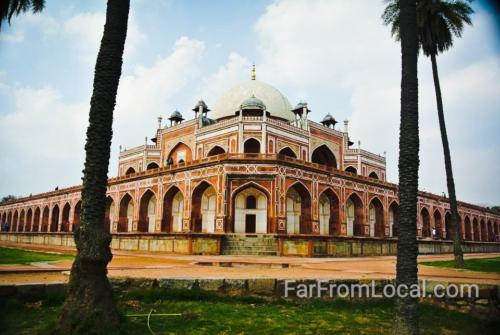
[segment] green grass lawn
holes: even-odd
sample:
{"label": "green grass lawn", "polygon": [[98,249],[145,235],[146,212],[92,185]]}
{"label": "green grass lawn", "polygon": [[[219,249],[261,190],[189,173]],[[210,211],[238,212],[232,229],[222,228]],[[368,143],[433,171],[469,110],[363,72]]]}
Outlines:
{"label": "green grass lawn", "polygon": [[54,254],[39,252],[35,252],[16,249],[8,248],[0,248],[0,264],[28,264],[34,262],[45,262],[61,260],[67,259],[71,259],[75,256],[64,254]]}
{"label": "green grass lawn", "polygon": [[[471,259],[466,259],[464,269],[472,271],[491,272],[496,273],[500,273],[500,257],[495,257],[493,258]],[[454,261],[430,261],[428,262],[420,262],[420,264],[425,265],[439,267],[454,268]]]}
{"label": "green grass lawn", "polygon": [[[393,322],[393,300],[378,300],[367,302],[351,302],[343,300],[321,301],[294,301],[274,300],[252,297],[233,298],[200,291],[149,289],[143,289],[117,295],[120,309],[125,317],[120,329],[106,330],[105,334],[148,334],[146,317],[131,317],[125,315],[136,314],[148,314],[152,308],[157,313],[181,313],[183,316],[151,317],[150,328],[157,334],[325,334],[383,334],[390,333]],[[52,334],[63,297],[53,297],[44,301],[30,304],[12,301],[0,302],[0,334]],[[486,321],[464,314],[421,303],[421,334],[497,334],[500,322]]]}

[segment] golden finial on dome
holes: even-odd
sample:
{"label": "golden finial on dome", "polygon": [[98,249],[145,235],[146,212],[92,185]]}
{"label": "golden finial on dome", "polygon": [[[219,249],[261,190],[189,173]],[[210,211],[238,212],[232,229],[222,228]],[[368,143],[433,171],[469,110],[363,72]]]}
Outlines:
{"label": "golden finial on dome", "polygon": [[252,80],[256,80],[256,72],[255,65],[254,63],[252,67],[251,78]]}

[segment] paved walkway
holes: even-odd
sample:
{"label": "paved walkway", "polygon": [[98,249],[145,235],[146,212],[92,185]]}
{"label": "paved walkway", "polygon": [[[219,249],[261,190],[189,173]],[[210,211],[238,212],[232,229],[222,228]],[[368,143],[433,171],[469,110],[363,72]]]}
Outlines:
{"label": "paved walkway", "polygon": [[[120,250],[113,250],[114,257],[108,268],[110,277],[165,278],[255,278],[299,279],[391,279],[395,277],[395,268],[396,260],[395,256],[386,256],[343,258],[310,258],[263,256],[209,256],[177,255],[154,253],[129,252]],[[72,261],[68,260],[48,263],[39,263],[28,265],[0,265],[0,284],[54,282],[67,282]],[[429,279],[453,282],[469,282],[500,285],[500,274],[476,272],[432,267],[419,265],[419,277]],[[75,253],[75,248],[28,244],[22,245],[5,242],[1,242],[0,246],[7,247],[14,247],[38,251]],[[449,253],[445,255],[425,255],[419,256],[419,261],[440,260],[449,260],[453,258]],[[498,257],[500,253],[488,254],[467,254],[465,258],[475,258]]]}

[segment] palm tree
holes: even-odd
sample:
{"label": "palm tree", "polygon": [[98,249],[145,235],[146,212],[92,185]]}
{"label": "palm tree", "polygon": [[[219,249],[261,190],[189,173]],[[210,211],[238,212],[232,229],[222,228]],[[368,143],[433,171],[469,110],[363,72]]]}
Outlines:
{"label": "palm tree", "polygon": [[11,20],[14,15],[18,15],[22,12],[24,13],[30,10],[34,13],[37,13],[42,11],[45,5],[45,0],[2,0],[0,3],[0,30],[3,21],[7,20],[10,25]]}
{"label": "palm tree", "polygon": [[81,224],[75,233],[77,255],[72,266],[67,296],[60,315],[59,322],[60,332],[66,334],[104,332],[108,329],[116,329],[119,323],[119,314],[113,299],[111,286],[107,277],[107,265],[112,258],[110,247],[111,236],[104,228],[103,222],[105,214],[107,179],[112,133],[112,124],[118,86],[121,74],[123,52],[126,39],[130,0],[108,0],[104,30],[96,62],[92,97],[90,103],[89,123],[85,148],[86,154],[83,177]]}
{"label": "palm tree", "polygon": [[[443,148],[446,174],[451,213],[451,225],[454,250],[455,266],[460,268],[464,266],[462,244],[462,236],[455,189],[449,145],[447,134],[436,58],[438,54],[447,50],[453,46],[453,37],[461,37],[465,23],[471,25],[470,15],[474,12],[469,4],[472,0],[417,0],[417,20],[419,40],[419,45],[422,49],[424,54],[431,59],[437,105],[439,123]],[[382,16],[386,25],[392,24],[391,33],[399,38],[399,0],[390,0]]]}
{"label": "palm tree", "polygon": [[[397,2],[399,15],[397,17],[401,44],[402,62],[401,97],[401,112],[399,146],[399,189],[400,213],[399,233],[397,253],[396,283],[397,287],[418,285],[417,262],[418,250],[416,236],[417,197],[418,187],[419,152],[418,103],[418,78],[417,74],[418,42],[416,16],[416,0],[402,0]],[[395,320],[393,330],[394,334],[418,334],[418,300],[407,295],[396,297],[395,314]]]}

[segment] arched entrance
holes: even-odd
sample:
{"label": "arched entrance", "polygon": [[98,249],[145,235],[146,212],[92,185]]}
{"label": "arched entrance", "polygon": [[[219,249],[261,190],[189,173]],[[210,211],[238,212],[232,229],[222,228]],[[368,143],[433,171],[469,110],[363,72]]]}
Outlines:
{"label": "arched entrance", "polygon": [[346,208],[347,230],[347,236],[364,236],[363,217],[363,204],[360,198],[357,194],[353,193],[349,197],[346,202]]}
{"label": "arched entrance", "polygon": [[351,166],[348,167],[344,170],[347,172],[349,172],[355,174],[357,174],[357,169],[355,167]]}
{"label": "arched entrance", "polygon": [[429,211],[424,206],[421,211],[421,215],[422,231],[421,235],[423,238],[427,238],[431,237],[431,233],[430,216]]}
{"label": "arched entrance", "polygon": [[207,154],[207,158],[209,156],[213,156],[223,154],[225,153],[225,151],[222,147],[218,146],[214,146]]}
{"label": "arched entrance", "polygon": [[106,200],[106,206],[104,224],[104,230],[109,232],[113,232],[113,222],[115,221],[116,217],[116,213],[115,204],[113,200],[109,195]]}
{"label": "arched entrance", "polygon": [[117,232],[132,232],[133,224],[134,204],[131,196],[127,193],[125,194],[120,202],[119,217]]}
{"label": "arched entrance", "polygon": [[27,210],[26,219],[26,227],[25,231],[30,232],[32,231],[33,223],[33,213],[32,208],[30,208]]}
{"label": "arched entrance", "polygon": [[9,226],[8,228],[12,233],[13,229],[12,213],[13,212],[9,212],[8,216],[7,217],[7,222]]}
{"label": "arched entrance", "polygon": [[369,174],[369,177],[375,179],[379,179],[378,175],[376,174],[378,173],[372,172]]}
{"label": "arched entrance", "polygon": [[290,234],[307,234],[312,232],[311,221],[311,198],[309,192],[305,186],[300,183],[297,183],[288,189],[286,206],[287,218],[287,232]]}
{"label": "arched entrance", "polygon": [[389,236],[391,237],[398,236],[399,216],[399,206],[394,200],[389,207],[389,212],[388,210],[389,216]]}
{"label": "arched entrance", "polygon": [[370,237],[382,237],[385,235],[384,222],[384,216],[383,212],[384,212],[383,206],[381,202],[378,198],[374,198],[371,202],[369,206],[369,217]]}
{"label": "arched entrance", "polygon": [[188,162],[192,160],[192,152],[190,148],[185,144],[181,142],[179,142],[170,152],[168,156],[167,161],[171,159],[174,164],[185,162]]}
{"label": "arched entrance", "polygon": [[234,203],[234,229],[235,233],[267,233],[267,225],[268,217],[267,208],[268,197],[264,192],[253,186],[249,186],[237,192],[234,198],[233,205]]}
{"label": "arched entrance", "polygon": [[81,200],[76,203],[73,214],[73,218],[72,231],[74,231],[80,227],[81,208]]}
{"label": "arched entrance", "polygon": [[159,165],[157,163],[153,162],[149,163],[147,166],[147,170],[158,169],[159,167]]}
{"label": "arched entrance", "polygon": [[125,175],[129,175],[137,172],[135,170],[133,167],[129,167],[126,171]]}
{"label": "arched entrance", "polygon": [[214,232],[215,228],[216,196],[216,192],[213,186],[204,181],[194,189],[192,197],[192,210],[193,230],[196,232],[207,232],[209,233]]}
{"label": "arched entrance", "polygon": [[481,228],[481,241],[485,242],[488,241],[488,232],[485,221],[482,218],[480,222]]}
{"label": "arched entrance", "polygon": [[53,232],[57,232],[58,228],[59,215],[60,213],[59,207],[56,203],[54,206],[52,210],[52,214],[50,226],[50,231]]}
{"label": "arched entrance", "polygon": [[62,215],[61,228],[61,232],[68,232],[69,230],[69,225],[70,211],[71,207],[70,207],[69,203],[66,203],[63,208]]}
{"label": "arched entrance", "polygon": [[473,240],[476,241],[480,241],[480,230],[478,221],[475,217],[472,222],[473,230]]}
{"label": "arched entrance", "polygon": [[473,240],[472,235],[472,228],[471,223],[469,217],[466,216],[464,220],[465,239],[465,240],[470,241],[472,241]]}
{"label": "arched entrance", "polygon": [[284,156],[295,158],[297,158],[296,154],[295,153],[291,148],[287,147],[281,149],[278,154]]}
{"label": "arched entrance", "polygon": [[172,186],[166,193],[164,197],[163,204],[163,214],[161,232],[182,232],[182,222],[184,206],[184,198],[182,192],[176,186]]}
{"label": "arched entrance", "polygon": [[442,237],[442,217],[440,211],[436,209],[434,212],[433,217],[434,215],[434,227],[436,231],[436,235],[435,238],[441,239]]}
{"label": "arched entrance", "polygon": [[492,220],[487,222],[488,232],[488,241],[492,242],[495,241],[495,234]]}
{"label": "arched entrance", "polygon": [[254,138],[249,138],[251,139],[246,140],[244,144],[244,153],[260,153],[260,142]]}
{"label": "arched entrance", "polygon": [[330,167],[337,168],[337,161],[334,154],[333,153],[326,145],[321,145],[314,150],[311,157],[311,161],[318,164],[325,165]]}
{"label": "arched entrance", "polygon": [[338,236],[340,233],[340,221],[339,216],[340,212],[339,207],[339,200],[336,194],[330,189],[326,189],[320,196],[319,200],[320,228],[320,235],[333,235]]}
{"label": "arched entrance", "polygon": [[142,197],[140,201],[138,229],[139,232],[155,232],[156,205],[157,200],[155,194],[151,190],[147,190]]}
{"label": "arched entrance", "polygon": [[25,209],[21,210],[19,220],[19,226],[18,230],[21,232],[24,232],[25,230]]}
{"label": "arched entrance", "polygon": [[32,231],[34,232],[38,232],[42,230],[40,230],[40,225],[41,211],[39,207],[37,207],[34,212],[34,218]]}
{"label": "arched entrance", "polygon": [[13,219],[12,230],[10,231],[17,232],[18,230],[18,225],[19,215],[17,210],[15,210]]}

